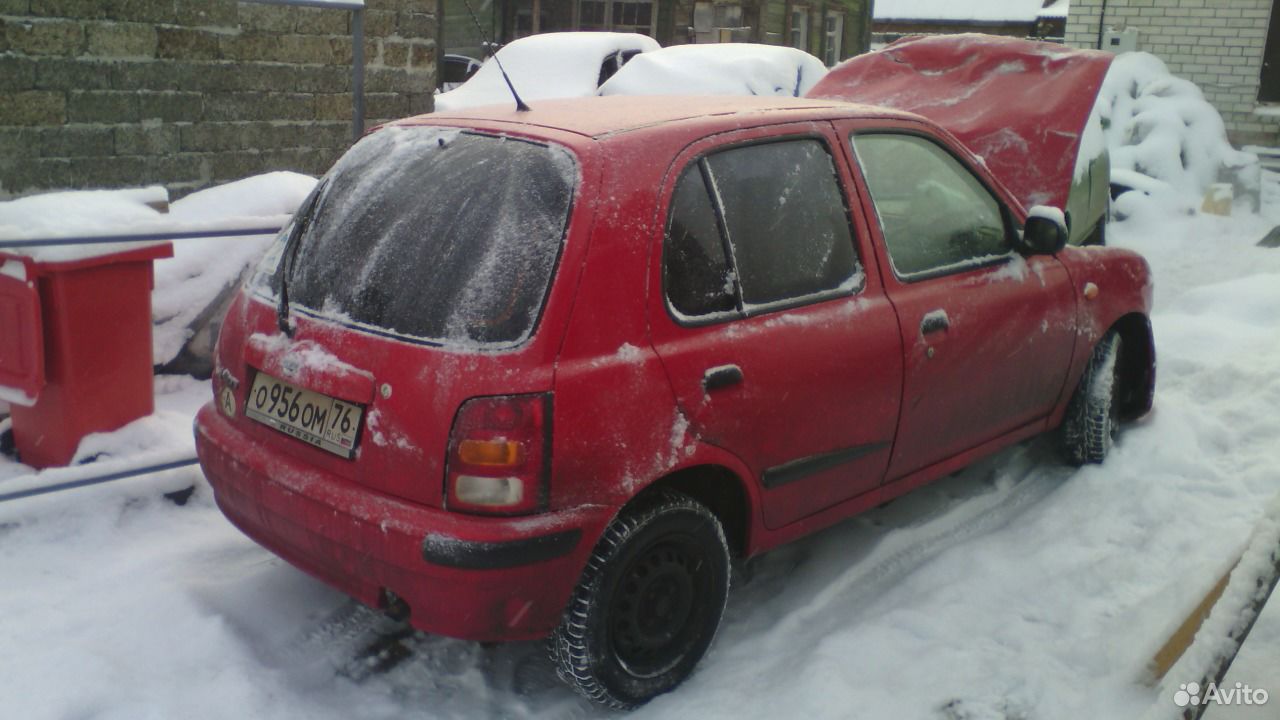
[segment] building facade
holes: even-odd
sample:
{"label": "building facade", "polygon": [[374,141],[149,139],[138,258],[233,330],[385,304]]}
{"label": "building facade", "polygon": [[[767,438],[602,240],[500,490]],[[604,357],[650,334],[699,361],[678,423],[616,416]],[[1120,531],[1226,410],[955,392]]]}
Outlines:
{"label": "building facade", "polygon": [[446,52],[482,59],[485,54],[483,44],[487,41],[503,43],[535,33],[582,30],[637,32],[653,37],[663,46],[692,43],[749,42],[796,47],[817,56],[829,66],[866,50],[870,44],[870,0],[569,0],[442,0],[444,21],[439,42]]}
{"label": "building facade", "polygon": [[[271,170],[322,173],[352,143],[351,13],[328,8],[284,7],[229,0],[0,0],[0,199],[49,190],[164,184],[174,197],[202,187]],[[367,124],[430,110],[436,76],[436,0],[367,0],[364,12]]]}
{"label": "building facade", "polygon": [[1064,36],[1069,0],[1007,0],[980,2],[940,2],[936,0],[876,0],[872,28],[872,46],[880,46],[909,35],[979,33],[1003,36],[1061,41]]}
{"label": "building facade", "polygon": [[1072,0],[1066,28],[1066,43],[1082,48],[1134,49],[1149,52],[1164,61],[1171,72],[1196,83],[1222,116],[1233,145],[1280,146],[1280,53],[1280,32],[1276,18],[1280,0]]}

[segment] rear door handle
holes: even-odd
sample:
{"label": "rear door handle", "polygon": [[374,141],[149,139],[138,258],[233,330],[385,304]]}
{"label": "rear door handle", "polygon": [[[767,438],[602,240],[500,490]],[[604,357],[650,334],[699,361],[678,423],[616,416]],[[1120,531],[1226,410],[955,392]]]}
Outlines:
{"label": "rear door handle", "polygon": [[742,371],[737,365],[730,364],[707,369],[704,373],[702,384],[706,392],[742,383],[744,378]]}
{"label": "rear door handle", "polygon": [[926,314],[923,318],[920,325],[920,332],[922,336],[949,329],[949,320],[945,311],[939,310],[935,310]]}

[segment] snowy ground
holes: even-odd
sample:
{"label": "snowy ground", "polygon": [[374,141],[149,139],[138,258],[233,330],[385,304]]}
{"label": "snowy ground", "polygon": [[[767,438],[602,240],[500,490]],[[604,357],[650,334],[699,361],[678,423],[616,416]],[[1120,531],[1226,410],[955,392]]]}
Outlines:
{"label": "snowy ground", "polygon": [[[1139,718],[1152,706],[1173,709],[1171,693],[1142,684],[1143,668],[1167,635],[1235,560],[1263,506],[1280,488],[1280,251],[1252,247],[1272,224],[1259,216],[1134,218],[1111,228],[1111,241],[1147,254],[1158,282],[1154,323],[1160,359],[1159,393],[1153,415],[1128,429],[1106,465],[1075,470],[1058,465],[1046,441],[1029,442],[904,499],[740,567],[721,635],[689,684],[635,713],[635,717],[982,719]],[[399,641],[410,655],[385,671],[362,651],[388,629],[377,617],[259,548],[224,521],[196,469],[0,504],[0,702],[9,718],[238,718],[597,717],[603,714],[557,684],[536,643],[496,647],[413,634]],[[158,379],[160,415],[100,441],[102,447],[174,448],[189,444],[189,415],[208,387],[193,380]],[[1213,709],[1210,718],[1277,717],[1280,698],[1274,643],[1280,636],[1274,602],[1235,669],[1276,697],[1261,715]],[[28,469],[0,461],[0,494],[19,486]],[[198,491],[185,507],[171,504],[161,494],[194,484]]]}
{"label": "snowy ground", "polygon": [[[1028,442],[892,504],[739,567],[721,635],[689,684],[640,710],[635,717],[812,717],[920,720],[1128,719],[1171,717],[1176,685],[1199,679],[1172,673],[1158,689],[1145,683],[1145,666],[1164,640],[1235,561],[1267,501],[1280,487],[1280,251],[1253,247],[1280,218],[1186,216],[1209,180],[1192,171],[1218,165],[1230,149],[1193,86],[1171,86],[1160,68],[1135,56],[1108,101],[1113,165],[1151,168],[1155,187],[1186,191],[1181,197],[1120,197],[1115,208],[1129,219],[1109,227],[1110,242],[1142,251],[1152,263],[1157,289],[1153,319],[1160,363],[1156,410],[1127,431],[1105,465],[1076,471],[1059,465],[1047,441]],[[0,716],[29,719],[241,718],[598,717],[604,714],[559,685],[536,643],[493,647],[403,632],[254,545],[222,519],[197,469],[187,469],[0,504]],[[190,417],[209,394],[207,383],[167,376],[156,381],[157,413],[118,432],[86,439],[79,456],[101,455],[96,464],[39,473],[0,458],[0,496],[75,478],[134,459],[169,460],[191,453]],[[189,331],[192,311],[237,275],[255,246],[231,256],[223,244],[187,245],[157,268],[157,360],[172,356]],[[294,176],[286,183],[267,178],[191,196],[164,221],[222,222],[231,206],[241,215],[277,215],[295,207],[314,180]],[[1280,600],[1270,604],[1226,680],[1264,688],[1276,698],[1264,708],[1211,708],[1208,720],[1280,718]],[[66,226],[66,214],[40,211],[47,198],[8,204],[0,223],[33,231],[29,214]],[[1175,162],[1170,137],[1214,155],[1189,169]],[[197,491],[184,507],[164,499],[165,493],[192,487]],[[1275,184],[1264,188],[1264,200],[1280,198]]]}
{"label": "snowy ground", "polygon": [[1269,603],[1261,615],[1223,682],[1223,687],[1232,688],[1238,683],[1254,688],[1267,689],[1273,696],[1266,705],[1244,706],[1210,706],[1202,720],[1273,720],[1280,716],[1280,696],[1275,695],[1275,689],[1280,686],[1280,598]]}

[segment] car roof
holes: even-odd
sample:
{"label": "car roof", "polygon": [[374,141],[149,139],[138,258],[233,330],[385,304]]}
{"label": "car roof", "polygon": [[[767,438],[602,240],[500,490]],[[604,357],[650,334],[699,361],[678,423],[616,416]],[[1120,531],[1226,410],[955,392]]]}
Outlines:
{"label": "car roof", "polygon": [[914,114],[888,108],[822,99],[750,96],[623,96],[619,95],[547,100],[533,102],[530,110],[522,112],[516,110],[513,103],[422,115],[397,121],[392,125],[446,124],[450,125],[507,123],[548,128],[595,138],[684,121],[724,117],[726,125],[740,124],[749,117],[771,116],[782,121],[841,117],[896,118],[921,120],[933,124]]}

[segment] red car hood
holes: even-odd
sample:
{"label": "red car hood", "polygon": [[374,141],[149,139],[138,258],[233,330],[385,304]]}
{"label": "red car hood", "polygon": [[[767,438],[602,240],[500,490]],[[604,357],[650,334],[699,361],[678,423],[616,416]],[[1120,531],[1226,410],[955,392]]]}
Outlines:
{"label": "red car hood", "polygon": [[1065,209],[1083,131],[1113,56],[1106,52],[1072,49],[1050,43],[974,34],[904,38],[878,51],[854,57],[830,71],[806,96],[886,106],[919,114],[943,126],[983,159],[988,169],[1027,207],[1045,204]]}

